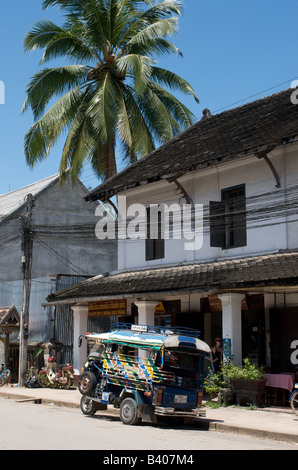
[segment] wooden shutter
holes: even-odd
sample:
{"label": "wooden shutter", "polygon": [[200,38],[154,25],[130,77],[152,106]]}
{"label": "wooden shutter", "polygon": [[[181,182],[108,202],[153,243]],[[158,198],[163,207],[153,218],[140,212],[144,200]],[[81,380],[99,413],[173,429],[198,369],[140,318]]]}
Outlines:
{"label": "wooden shutter", "polygon": [[146,261],[164,258],[165,254],[165,243],[163,234],[161,232],[161,216],[159,213],[158,226],[158,238],[156,239],[150,239],[150,211],[151,210],[147,209],[147,227],[146,250]]}
{"label": "wooden shutter", "polygon": [[209,209],[210,215],[210,247],[218,247],[225,248],[225,215],[224,217],[225,210],[225,206],[223,202],[210,201]]}
{"label": "wooden shutter", "polygon": [[237,198],[235,210],[234,221],[235,228],[234,235],[234,247],[239,247],[247,245],[247,238],[246,215],[246,205],[245,194],[241,197]]}
{"label": "wooden shutter", "polygon": [[147,225],[146,244],[146,261],[153,260],[154,258],[154,241],[156,240],[150,239],[150,210],[151,209],[147,208]]}
{"label": "wooden shutter", "polygon": [[246,246],[247,242],[246,213],[246,208],[245,185],[240,185],[240,186],[223,191],[222,196],[223,201],[225,201],[225,212],[226,216],[225,220],[226,228],[226,237],[225,242],[227,248],[231,248],[243,246]]}

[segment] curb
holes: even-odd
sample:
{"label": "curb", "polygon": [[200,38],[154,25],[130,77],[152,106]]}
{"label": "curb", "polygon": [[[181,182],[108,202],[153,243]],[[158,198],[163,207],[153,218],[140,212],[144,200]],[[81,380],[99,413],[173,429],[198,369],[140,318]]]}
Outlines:
{"label": "curb", "polygon": [[298,443],[298,435],[296,436],[292,434],[275,432],[274,431],[260,430],[257,429],[238,426],[221,423],[210,423],[209,429],[216,432],[225,432],[238,435],[242,435],[249,436],[260,439],[265,439],[281,441],[296,444]]}
{"label": "curb", "polygon": [[28,395],[14,394],[13,392],[11,393],[0,393],[0,398],[7,399],[15,399],[17,403],[18,402],[30,402],[30,401],[41,404],[54,404],[57,406],[71,408],[80,408],[80,404],[77,404],[73,402],[69,402],[62,400],[53,399],[41,397],[43,398],[40,398],[37,393],[35,397],[28,397]]}

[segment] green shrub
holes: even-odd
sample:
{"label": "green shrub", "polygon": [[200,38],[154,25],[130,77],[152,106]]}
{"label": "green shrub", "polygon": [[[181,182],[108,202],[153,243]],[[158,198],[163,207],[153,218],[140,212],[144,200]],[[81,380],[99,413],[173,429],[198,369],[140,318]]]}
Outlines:
{"label": "green shrub", "polygon": [[224,371],[223,373],[226,378],[232,380],[262,380],[264,376],[264,371],[263,367],[259,367],[251,363],[248,358],[244,358],[244,365],[242,366],[231,364],[231,363],[224,366]]}
{"label": "green shrub", "polygon": [[226,382],[221,372],[216,373],[210,372],[210,373],[205,379],[204,384],[204,388],[207,393],[212,394],[218,394],[218,393],[221,389],[226,387]]}

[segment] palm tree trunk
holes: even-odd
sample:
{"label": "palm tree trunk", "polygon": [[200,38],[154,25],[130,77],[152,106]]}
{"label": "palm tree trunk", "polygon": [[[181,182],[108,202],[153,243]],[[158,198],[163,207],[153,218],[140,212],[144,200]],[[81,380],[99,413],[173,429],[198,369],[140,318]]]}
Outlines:
{"label": "palm tree trunk", "polygon": [[106,178],[108,179],[117,173],[116,159],[115,154],[115,143],[114,136],[109,143],[108,150],[108,156],[107,169],[107,173]]}

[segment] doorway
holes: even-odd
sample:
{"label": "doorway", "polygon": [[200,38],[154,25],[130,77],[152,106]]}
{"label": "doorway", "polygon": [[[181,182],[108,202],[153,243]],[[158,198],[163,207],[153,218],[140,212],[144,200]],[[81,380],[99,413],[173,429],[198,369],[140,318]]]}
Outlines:
{"label": "doorway", "polygon": [[265,333],[265,314],[264,309],[248,309],[243,311],[242,312],[242,355],[243,359],[248,358],[250,362],[259,366],[264,366],[266,363],[266,356]]}
{"label": "doorway", "polygon": [[278,308],[270,309],[269,313],[270,317],[270,341],[271,363],[271,373],[278,373],[288,371],[293,371],[294,366],[291,362],[291,354],[292,352],[291,345],[293,341],[298,339],[298,307],[287,307],[283,308]]}

